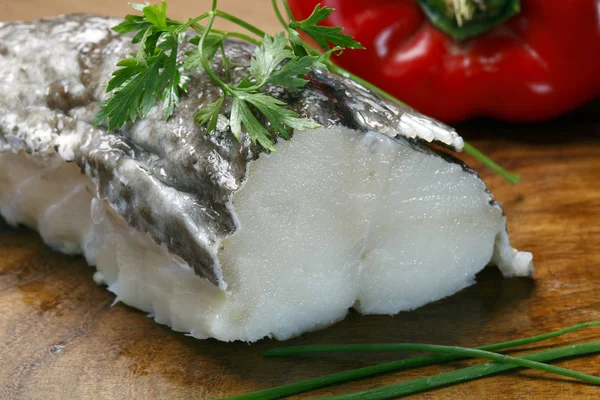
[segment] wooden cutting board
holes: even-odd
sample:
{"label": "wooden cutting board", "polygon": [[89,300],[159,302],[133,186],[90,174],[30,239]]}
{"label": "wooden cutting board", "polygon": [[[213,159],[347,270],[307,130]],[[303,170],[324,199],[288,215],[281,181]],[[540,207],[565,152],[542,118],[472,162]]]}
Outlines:
{"label": "wooden cutting board", "polygon": [[[212,398],[237,394],[394,359],[399,355],[335,355],[289,359],[263,359],[262,351],[282,344],[268,339],[252,345],[192,339],[155,323],[144,314],[121,304],[111,305],[115,297],[92,281],[93,270],[79,257],[70,257],[48,250],[35,232],[23,228],[13,229],[0,221],[0,399],[123,399]],[[496,196],[504,205],[514,246],[534,253],[536,268],[535,278],[503,279],[497,270],[491,267],[479,274],[477,284],[447,299],[393,317],[349,315],[343,322],[323,331],[307,334],[284,344],[399,342],[426,342],[451,345],[474,346],[542,333],[585,321],[600,320],[600,124],[594,111],[542,124],[514,125],[486,122],[472,123],[459,128],[474,144],[509,169],[522,175],[522,183],[514,187],[465,156],[466,160],[479,170]],[[495,399],[600,398],[599,388],[531,371],[519,371],[425,393],[414,398],[440,399],[451,398]],[[100,2],[64,1],[59,4],[39,0],[21,1],[4,2],[0,19],[26,19],[72,12],[88,11],[121,16],[128,10],[124,1],[106,0]],[[359,391],[453,369],[470,363],[462,362],[387,375],[312,392],[302,398]],[[277,29],[267,0],[223,1],[222,7],[272,31]],[[180,19],[206,10],[208,1],[169,1],[173,14]],[[600,376],[600,355],[560,362],[561,366]],[[588,329],[551,342],[554,346],[600,339],[600,329]]]}

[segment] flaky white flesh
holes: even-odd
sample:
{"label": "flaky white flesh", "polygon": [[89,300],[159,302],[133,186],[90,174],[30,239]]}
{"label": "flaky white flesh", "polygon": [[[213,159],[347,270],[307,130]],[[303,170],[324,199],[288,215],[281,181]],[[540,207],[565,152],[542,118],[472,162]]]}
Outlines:
{"label": "flaky white flesh", "polygon": [[66,253],[82,252],[89,264],[97,266],[96,281],[107,284],[121,301],[151,314],[158,322],[200,338],[253,341],[268,336],[284,339],[331,324],[343,318],[351,306],[364,314],[392,314],[417,307],[452,294],[473,283],[475,274],[492,261],[508,276],[531,274],[531,254],[513,251],[508,242],[502,210],[490,204],[483,182],[458,166],[378,134],[360,134],[342,127],[296,134],[292,140],[280,143],[276,154],[262,156],[250,166],[247,182],[231,201],[240,223],[237,233],[221,242],[219,256],[228,290],[224,292],[196,275],[189,266],[144,235],[133,230],[102,201],[95,197],[95,185],[73,165],[58,159],[42,161],[23,154],[0,153],[0,212],[10,224],[24,224],[37,229],[48,244]]}

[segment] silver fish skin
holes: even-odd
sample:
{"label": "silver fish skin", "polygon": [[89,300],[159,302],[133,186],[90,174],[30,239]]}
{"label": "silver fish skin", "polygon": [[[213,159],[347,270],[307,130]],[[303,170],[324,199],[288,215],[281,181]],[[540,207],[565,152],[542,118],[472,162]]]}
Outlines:
{"label": "silver fish skin", "polygon": [[[162,119],[159,107],[155,107],[147,117],[113,132],[107,132],[104,127],[92,127],[98,101],[108,98],[105,89],[117,62],[136,49],[129,35],[117,35],[110,29],[121,20],[82,14],[25,22],[0,23],[0,151],[23,151],[33,156],[48,159],[58,155],[67,162],[75,162],[96,184],[99,198],[107,200],[114,211],[135,229],[149,234],[152,239],[192,266],[196,273],[224,290],[227,286],[217,256],[220,241],[234,233],[238,225],[230,204],[231,197],[245,182],[249,165],[261,152],[246,138],[240,143],[232,135],[224,117],[218,125],[217,132],[209,135],[193,119],[194,112],[221,95],[204,73],[188,73],[190,86],[174,116],[167,121]],[[270,94],[288,103],[290,108],[326,127],[341,125],[363,132],[376,132],[401,141],[407,141],[417,151],[432,152],[424,143],[434,141],[456,150],[462,150],[462,140],[453,129],[405,107],[384,99],[351,80],[325,71],[315,70],[309,77],[309,82],[303,91],[292,93],[277,87],[268,88]],[[255,46],[235,41],[227,41],[225,48],[228,57],[236,67],[232,71],[234,80],[245,76]],[[223,74],[221,60],[217,55],[215,70]],[[191,45],[184,45],[181,52],[191,49]]]}

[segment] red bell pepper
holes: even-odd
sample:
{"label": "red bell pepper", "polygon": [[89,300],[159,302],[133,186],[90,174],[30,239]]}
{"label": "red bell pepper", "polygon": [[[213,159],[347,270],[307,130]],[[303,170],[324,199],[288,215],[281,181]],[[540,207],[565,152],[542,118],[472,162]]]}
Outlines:
{"label": "red bell pepper", "polygon": [[[600,95],[600,0],[520,0],[520,13],[516,0],[288,0],[293,14],[299,20],[308,17],[318,3],[337,9],[324,23],[331,26],[344,26],[344,32],[355,37],[367,49],[345,51],[341,56],[331,58],[340,66],[380,87],[418,110],[448,123],[453,123],[477,116],[486,116],[515,121],[534,121],[558,116]],[[462,2],[479,8],[471,26],[468,20],[459,25],[443,7]],[[509,15],[493,14],[510,3],[514,6]]]}

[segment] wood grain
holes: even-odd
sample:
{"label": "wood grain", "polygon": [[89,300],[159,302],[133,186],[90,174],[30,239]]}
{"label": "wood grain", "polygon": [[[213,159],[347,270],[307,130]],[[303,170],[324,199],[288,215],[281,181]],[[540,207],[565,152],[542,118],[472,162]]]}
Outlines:
{"label": "wood grain", "polygon": [[[119,399],[210,398],[232,395],[393,359],[391,355],[336,355],[290,359],[263,359],[260,352],[281,344],[268,339],[252,345],[192,339],[155,323],[142,313],[121,304],[111,306],[114,296],[92,282],[93,271],[81,257],[69,257],[49,250],[34,232],[23,228],[13,229],[0,221],[0,399]],[[473,162],[504,205],[514,246],[534,253],[536,266],[535,279],[503,279],[494,267],[480,273],[477,284],[445,300],[394,317],[349,315],[347,319],[326,330],[307,334],[285,344],[396,342],[425,342],[474,346],[541,333],[585,321],[600,319],[600,123],[567,118],[542,124],[513,125],[482,121],[459,127],[474,145],[522,176],[522,183],[514,187]],[[600,397],[599,388],[528,371],[507,374],[420,394],[414,398],[533,399],[561,398],[593,399]],[[123,1],[84,2],[67,0],[60,3],[24,0],[4,2],[2,19],[23,19],[73,11],[90,11],[121,16],[126,8]],[[320,396],[362,390],[448,370],[470,363],[463,362],[398,373],[316,391],[300,397]],[[267,26],[270,31],[277,29],[266,1],[228,1],[222,1],[225,8]],[[600,376],[600,355],[560,362],[560,365]],[[188,15],[190,7],[202,12],[208,1],[187,2],[171,0],[171,8],[180,19]],[[551,342],[555,345],[600,339],[600,330],[591,329]]]}

